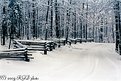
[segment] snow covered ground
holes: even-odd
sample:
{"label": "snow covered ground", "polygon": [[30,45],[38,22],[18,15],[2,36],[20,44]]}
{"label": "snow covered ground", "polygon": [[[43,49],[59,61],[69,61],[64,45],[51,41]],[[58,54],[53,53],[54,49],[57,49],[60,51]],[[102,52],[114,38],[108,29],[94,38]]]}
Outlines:
{"label": "snow covered ground", "polygon": [[[34,59],[29,62],[20,61],[18,60],[14,60],[0,59],[0,76],[3,75],[4,75],[7,77],[16,77],[19,75],[30,75],[31,78],[33,76],[39,78],[36,80],[24,80],[25,81],[121,81],[121,56],[116,53],[115,50],[115,44],[109,43],[83,43],[81,44],[72,44],[72,46],[64,46],[55,50],[51,52],[48,52],[48,55],[43,55],[43,52],[33,52]],[[14,81],[14,80],[7,80],[7,79],[4,81],[10,81]],[[18,80],[16,78],[15,81],[22,81],[22,80]],[[1,81],[3,81],[5,80],[0,80]]]}

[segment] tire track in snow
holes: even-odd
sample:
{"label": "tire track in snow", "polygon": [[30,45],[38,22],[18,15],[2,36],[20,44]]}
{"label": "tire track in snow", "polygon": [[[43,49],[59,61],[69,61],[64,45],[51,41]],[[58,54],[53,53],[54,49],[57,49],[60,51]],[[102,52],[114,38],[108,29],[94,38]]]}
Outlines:
{"label": "tire track in snow", "polygon": [[[98,59],[93,58],[94,56],[90,56],[90,52],[93,48],[97,48],[97,46],[99,46],[99,45],[93,45],[92,47],[88,48],[88,53],[87,50],[84,50],[82,51],[81,49],[76,49],[76,50],[81,50],[81,55],[82,53],[86,54],[87,57],[86,58],[88,59],[88,64],[85,65],[89,68],[87,70],[88,72],[84,73],[82,76],[79,77],[79,79],[77,79],[77,81],[79,80],[80,81],[90,76],[90,75],[93,74],[94,71],[94,72],[97,66],[98,63]],[[75,67],[75,65],[78,65],[79,62],[75,64],[69,64],[64,67],[65,67],[59,70],[58,70],[49,76],[54,76],[58,74],[61,74],[63,72],[67,70],[70,70],[70,68]],[[75,49],[74,49],[75,50]],[[89,50],[90,50],[90,51]],[[81,61],[81,60],[80,60]],[[87,61],[87,60],[86,60]],[[81,77],[81,78],[80,78]]]}
{"label": "tire track in snow", "polygon": [[[100,59],[98,58],[98,63],[96,64],[96,66],[94,70],[95,70],[89,77],[86,77],[86,79],[84,79],[84,81],[86,80],[86,81],[89,80],[89,77],[91,77],[91,75],[93,75],[92,77],[95,77],[95,74],[97,74],[96,71],[98,71],[99,70],[99,68],[101,69],[104,70],[104,68],[101,67],[101,68],[99,67],[100,65],[98,65],[98,63],[101,64],[102,67],[102,62],[103,64],[106,64],[103,62],[105,60],[106,63],[108,63],[110,66],[113,66],[111,67],[112,68],[114,67],[114,71],[111,72],[113,72],[116,73],[116,77],[114,77],[115,78],[115,81],[120,81],[121,78],[120,77],[119,68],[117,67],[116,63],[111,59],[110,56],[106,55],[112,53],[109,51],[110,53],[108,53],[108,51],[107,51],[108,49],[106,49],[107,47],[102,47],[103,46],[99,47],[100,49],[96,49],[99,50],[99,53],[100,55],[98,57],[102,57],[103,59]],[[106,54],[105,52],[107,52]],[[106,67],[105,65],[104,67]],[[98,56],[98,53],[97,53]],[[110,69],[110,67],[109,68]],[[103,61],[102,60],[103,60]],[[108,72],[108,71],[107,71]],[[93,74],[94,74],[94,75]],[[97,81],[98,81],[98,80]],[[113,81],[114,81],[114,80]]]}
{"label": "tire track in snow", "polygon": [[99,62],[99,60],[97,59],[93,60],[95,61],[91,61],[90,67],[88,67],[92,69],[88,70],[88,73],[83,76],[83,77],[78,80],[79,81],[83,81],[88,78],[92,76],[95,71],[95,69],[96,69]]}
{"label": "tire track in snow", "polygon": [[[77,81],[83,81],[93,76],[94,76],[96,69],[98,69],[98,65],[100,61],[101,63],[101,59],[100,59],[96,57],[98,54],[98,52],[100,52],[100,50],[101,48],[102,49],[104,45],[102,44],[97,44],[92,46],[86,50],[83,51],[83,53],[87,53],[88,57],[86,58],[90,61],[87,62],[89,62],[87,71],[88,70],[88,72],[86,72],[82,77],[81,75],[81,79],[80,77]],[[81,50],[80,48],[79,48],[74,48],[72,49]],[[95,52],[96,51],[91,51],[94,50],[99,50]],[[107,56],[103,56],[103,55],[102,53],[102,57],[105,57]],[[103,51],[105,50],[101,50],[102,51]],[[88,51],[87,52],[87,50],[88,50]],[[107,61],[107,58],[106,59]],[[73,65],[72,64],[72,66],[73,66]],[[97,48],[98,48],[98,49],[97,49]],[[99,48],[100,48],[100,49],[99,49]]]}
{"label": "tire track in snow", "polygon": [[[107,60],[108,61],[113,65],[116,71],[117,79],[117,81],[120,81],[120,76],[119,69],[120,69],[116,63],[110,58],[109,57],[108,55],[104,54],[103,54]],[[106,49],[109,50],[109,51],[104,51],[107,52],[109,54],[112,52],[109,52],[113,50],[110,49]],[[115,60],[116,60],[116,59],[115,58]]]}
{"label": "tire track in snow", "polygon": [[[82,76],[78,77],[77,75],[77,79],[74,81],[84,81],[84,80],[89,78],[94,75],[95,71],[98,67],[98,66],[100,59],[96,57],[96,54],[99,52],[95,51],[97,52],[91,50],[95,50],[97,48],[102,46],[102,44],[97,44],[95,45],[91,46],[93,47],[88,48],[88,52],[87,50],[82,51],[81,49],[73,49],[76,50],[81,50],[81,55],[82,53],[86,54],[87,57],[85,57],[89,60],[87,61],[88,60],[84,60],[88,62],[87,63],[86,66],[89,67],[85,69],[87,70]],[[79,62],[74,64],[71,64],[69,61],[69,64],[61,69],[51,74],[50,76],[54,77],[56,74],[58,78],[58,75],[62,74],[60,73],[69,72],[67,71],[65,70],[69,70],[70,72],[71,69],[75,72],[73,73],[77,72],[71,68],[76,66],[77,66]],[[71,73],[70,76],[72,76]],[[66,76],[69,77],[69,76],[70,75]]]}
{"label": "tire track in snow", "polygon": [[[95,46],[93,46],[94,47],[87,51],[92,55],[93,58],[92,59],[94,60],[92,62],[89,62],[92,63],[92,64],[90,68],[91,68],[91,70],[89,70],[89,73],[85,75],[84,77],[77,81],[84,81],[93,76],[94,76],[95,73],[96,73],[96,69],[98,69],[98,65],[101,62],[101,59],[99,59],[100,56],[98,56],[98,58],[96,57],[98,55],[99,52],[104,51],[102,50],[100,51],[100,49],[102,49],[103,47],[102,48],[103,44],[96,44]],[[92,50],[95,50],[95,51],[92,51]],[[99,50],[99,51],[96,51],[96,50]],[[103,58],[104,56],[102,56]],[[101,48],[99,49],[99,48]],[[105,56],[106,57],[106,56]],[[92,67],[93,66],[93,67]]]}
{"label": "tire track in snow", "polygon": [[[99,45],[96,45],[94,46],[95,47],[90,49],[90,51],[88,51],[92,56],[91,56],[92,57],[90,61],[91,65],[89,68],[91,68],[91,70],[88,70],[89,72],[82,78],[80,80],[77,81],[83,81],[88,78],[91,77],[94,73],[98,65],[99,62],[99,59],[95,57],[95,53],[94,53],[95,51],[92,52],[92,51],[94,48],[97,48]],[[93,55],[92,54],[93,54]],[[90,57],[89,58],[90,58]]]}
{"label": "tire track in snow", "polygon": [[[79,81],[83,81],[88,78],[92,76],[94,73],[98,65],[99,61],[99,59],[95,57],[97,56],[95,54],[97,53],[95,51],[91,51],[98,47],[102,46],[102,44],[100,44],[96,45],[98,44],[95,45],[88,50],[88,54],[90,54],[90,56],[88,56],[88,59],[90,59],[89,64],[90,62],[90,68],[89,66],[90,70],[88,70],[88,74],[87,72],[83,77],[78,80]],[[92,54],[93,54],[93,55],[92,56]]]}

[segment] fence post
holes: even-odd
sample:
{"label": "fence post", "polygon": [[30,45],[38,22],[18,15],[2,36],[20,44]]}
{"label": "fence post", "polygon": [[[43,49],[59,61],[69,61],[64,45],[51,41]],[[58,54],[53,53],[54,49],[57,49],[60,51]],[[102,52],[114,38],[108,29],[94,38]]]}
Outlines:
{"label": "fence post", "polygon": [[45,41],[44,48],[44,55],[47,55],[47,43]]}
{"label": "fence post", "polygon": [[55,43],[53,41],[52,45],[53,43],[53,49],[55,49]]}
{"label": "fence post", "polygon": [[82,39],[80,39],[80,43],[82,43]]}
{"label": "fence post", "polygon": [[30,60],[28,57],[27,51],[28,52],[26,47],[25,51],[25,55],[24,53],[25,59],[25,61],[29,62]]}
{"label": "fence post", "polygon": [[61,46],[60,43],[60,39],[59,42],[58,48],[62,47]]}
{"label": "fence post", "polygon": [[65,39],[63,42],[63,43],[65,47],[66,42]]}
{"label": "fence post", "polygon": [[52,46],[53,46],[52,42],[50,43],[49,44],[50,48],[49,46],[51,52],[53,50]]}

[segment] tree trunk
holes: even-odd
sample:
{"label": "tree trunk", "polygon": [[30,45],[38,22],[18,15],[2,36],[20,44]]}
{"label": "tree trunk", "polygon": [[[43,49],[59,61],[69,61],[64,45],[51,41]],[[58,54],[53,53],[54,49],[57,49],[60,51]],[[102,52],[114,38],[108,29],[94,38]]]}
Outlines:
{"label": "tree trunk", "polygon": [[47,40],[48,28],[47,30],[48,19],[49,13],[49,9],[50,5],[49,7],[50,1],[51,0],[48,0],[48,5],[47,10],[46,17],[45,30],[45,40]]}
{"label": "tree trunk", "polygon": [[56,32],[56,37],[59,38],[60,38],[60,29],[59,31],[60,27],[60,21],[59,10],[58,6],[59,6],[57,2],[57,0],[55,0],[55,20]]}
{"label": "tree trunk", "polygon": [[[119,39],[120,41],[119,36],[119,32],[120,34],[119,29],[120,23],[120,19],[119,6],[119,1],[115,1],[114,8],[115,18],[116,26],[115,24],[116,28],[116,51],[120,51],[118,49],[119,43]],[[120,31],[121,31],[121,30],[120,29]]]}
{"label": "tree trunk", "polygon": [[52,39],[53,35],[53,0],[51,0],[51,19],[50,32],[50,36]]}

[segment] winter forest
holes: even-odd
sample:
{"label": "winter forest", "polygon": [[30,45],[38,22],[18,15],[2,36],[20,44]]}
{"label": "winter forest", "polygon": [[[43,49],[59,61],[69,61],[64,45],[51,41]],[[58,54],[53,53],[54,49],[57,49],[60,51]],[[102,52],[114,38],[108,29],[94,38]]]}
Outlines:
{"label": "winter forest", "polygon": [[[5,77],[0,79],[0,80],[13,81],[20,81],[20,78],[9,79],[9,75],[4,75],[5,73],[13,75],[12,77],[15,77],[15,75],[23,75],[20,70],[24,71],[25,76],[29,72],[29,79],[23,79],[26,81],[31,81],[31,75],[38,77],[37,81],[120,81],[121,69],[120,71],[121,65],[121,17],[120,19],[121,13],[121,0],[0,0],[0,58],[0,66],[1,70],[0,71],[3,75],[0,74],[0,77]],[[22,59],[26,61],[25,63],[20,61],[16,61],[15,59]],[[104,76],[109,75],[108,78]],[[11,58],[13,60],[7,60]],[[31,64],[34,67],[30,67]],[[25,66],[24,69],[21,67]],[[9,66],[11,70],[10,72]],[[39,72],[39,74],[35,73]],[[17,68],[15,69],[12,68]]]}
{"label": "winter forest", "polygon": [[85,40],[92,39],[96,42],[115,42],[115,21],[114,6],[115,0],[67,0],[1,0],[0,7],[0,15],[1,35],[1,44],[3,44],[4,45],[6,40],[9,39],[27,39],[27,40],[31,39],[35,39],[52,40],[55,38],[59,39],[63,38],[67,40],[80,38]]}

